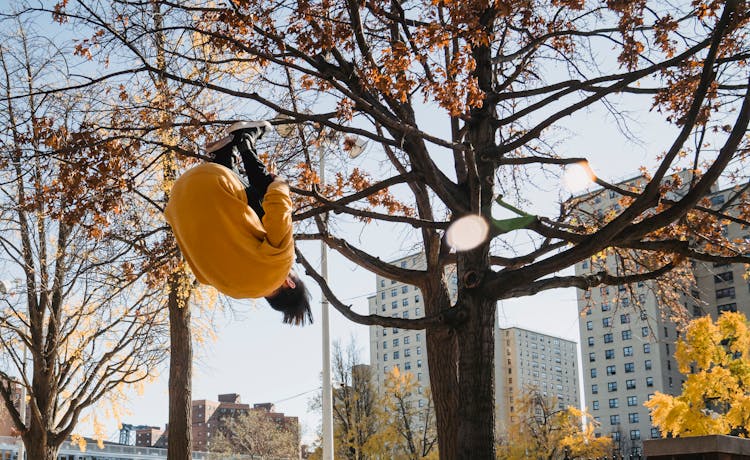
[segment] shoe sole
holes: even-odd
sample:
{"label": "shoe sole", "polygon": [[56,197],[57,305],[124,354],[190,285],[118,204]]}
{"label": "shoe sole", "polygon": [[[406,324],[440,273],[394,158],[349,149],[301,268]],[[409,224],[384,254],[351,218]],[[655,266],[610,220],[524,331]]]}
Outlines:
{"label": "shoe sole", "polygon": [[264,120],[258,121],[240,121],[236,122],[229,126],[228,131],[230,133],[243,129],[256,128],[265,128],[266,131],[271,130],[272,126],[269,122]]}
{"label": "shoe sole", "polygon": [[212,153],[224,147],[233,141],[233,137],[231,133],[242,129],[259,128],[265,128],[263,132],[271,130],[272,126],[268,121],[262,120],[258,121],[242,121],[236,122],[229,126],[228,131],[230,134],[220,139],[206,144],[206,153]]}

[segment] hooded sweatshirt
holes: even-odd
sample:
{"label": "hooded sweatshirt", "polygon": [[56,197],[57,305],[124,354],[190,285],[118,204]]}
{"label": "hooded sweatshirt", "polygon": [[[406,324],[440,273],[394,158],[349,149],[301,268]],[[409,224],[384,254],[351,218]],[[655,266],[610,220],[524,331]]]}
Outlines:
{"label": "hooded sweatshirt", "polygon": [[284,181],[276,180],[270,184],[262,202],[265,215],[261,221],[248,204],[245,189],[236,173],[226,167],[213,163],[205,163],[188,170],[176,180],[165,210],[165,216],[172,229],[182,253],[199,282],[211,285],[221,292],[234,298],[253,298],[266,297],[281,286],[290,271],[294,257],[294,244],[292,234],[291,202],[288,185]]}

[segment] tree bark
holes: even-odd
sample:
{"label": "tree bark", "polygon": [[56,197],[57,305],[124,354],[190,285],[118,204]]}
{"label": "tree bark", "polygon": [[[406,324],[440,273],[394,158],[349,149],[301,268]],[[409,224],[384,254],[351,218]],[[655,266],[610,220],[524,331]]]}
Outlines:
{"label": "tree bark", "polygon": [[460,382],[457,389],[458,397],[458,437],[461,441],[462,445],[454,458],[470,460],[495,459],[494,436],[495,417],[494,404],[494,367],[494,346],[495,300],[470,296],[464,306],[469,311],[468,320],[458,329],[459,367]]}
{"label": "tree bark", "polygon": [[60,445],[51,445],[50,442],[55,442],[47,436],[47,432],[32,421],[29,428],[30,432],[27,438],[33,441],[25,443],[26,453],[26,458],[30,460],[57,460]]}
{"label": "tree bark", "polygon": [[455,416],[458,405],[458,391],[456,371],[457,353],[455,334],[445,329],[438,330],[428,330],[426,334],[427,350],[431,389],[435,408],[438,437],[440,441],[439,448],[440,460],[455,460],[458,450],[458,424]]}
{"label": "tree bark", "polygon": [[192,370],[191,316],[186,296],[182,293],[185,288],[184,272],[178,271],[170,275],[168,305],[170,324],[171,353],[169,381],[169,413],[168,440],[167,460],[192,460],[192,423],[191,404],[192,392],[191,388]]}

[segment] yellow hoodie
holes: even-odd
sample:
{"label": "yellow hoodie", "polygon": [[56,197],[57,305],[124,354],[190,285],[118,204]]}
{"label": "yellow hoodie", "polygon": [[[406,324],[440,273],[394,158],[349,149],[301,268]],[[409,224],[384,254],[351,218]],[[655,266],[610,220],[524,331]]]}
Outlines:
{"label": "yellow hoodie", "polygon": [[165,216],[172,229],[182,253],[199,281],[213,286],[221,292],[235,298],[257,298],[267,296],[280,287],[290,271],[294,257],[291,211],[292,207],[288,185],[282,181],[275,181],[269,186],[263,202],[265,214],[261,223],[257,215],[248,205],[244,187],[235,173],[226,167],[213,163],[205,163],[188,170],[176,180],[165,210]]}

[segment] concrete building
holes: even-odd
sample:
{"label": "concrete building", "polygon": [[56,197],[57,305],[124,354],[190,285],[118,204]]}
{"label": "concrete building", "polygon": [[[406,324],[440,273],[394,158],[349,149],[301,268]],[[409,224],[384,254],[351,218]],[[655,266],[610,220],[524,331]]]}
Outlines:
{"label": "concrete building", "polygon": [[[396,365],[400,370],[412,373],[418,385],[418,396],[414,399],[420,408],[429,403],[423,395],[424,389],[429,387],[429,374],[426,351],[425,330],[400,330],[396,328],[385,328],[378,326],[370,326],[370,361],[372,368],[372,374],[378,388],[382,388],[387,374]],[[404,318],[420,318],[424,316],[424,304],[421,292],[417,287],[394,281],[380,276],[376,276],[376,295],[368,298],[370,314],[387,315]],[[406,268],[417,270],[425,269],[424,257],[420,252],[400,259],[390,263]],[[457,280],[454,273],[447,272],[451,292],[455,293]]]}
{"label": "concrete building", "polygon": [[[649,412],[643,405],[656,391],[674,395],[679,394],[684,377],[679,372],[673,356],[679,332],[672,315],[664,313],[660,307],[655,283],[651,281],[619,286],[603,286],[577,292],[585,399],[588,410],[600,424],[596,436],[612,436],[615,448],[623,455],[642,455],[642,440],[659,438],[661,434],[651,423]],[[689,293],[677,293],[687,313],[688,318],[709,314],[713,317],[726,310],[750,312],[750,295],[746,281],[741,276],[745,268],[740,265],[721,265],[693,261],[692,266],[697,283]],[[621,196],[611,191],[598,191],[589,195],[584,211],[598,217],[610,212],[619,213]],[[595,273],[605,268],[611,273],[618,273],[622,261],[612,255],[602,258],[586,260],[575,265],[576,275]],[[736,224],[730,224],[722,230],[732,238],[750,239],[748,230],[743,230]],[[713,190],[709,198],[710,205],[717,207],[728,201],[729,190],[720,191]],[[646,182],[638,177],[621,183],[641,188]]]}
{"label": "concrete building", "polygon": [[[495,368],[497,419],[498,427],[504,427],[510,419],[511,402],[535,382],[542,392],[558,398],[561,404],[579,406],[577,359],[575,343],[558,338],[518,328],[498,329],[495,334]],[[420,408],[427,403],[421,392],[429,386],[429,373],[424,331],[370,326],[370,361],[376,382],[379,387],[384,383],[385,376],[395,366],[414,375],[420,387],[416,400]],[[376,294],[368,299],[370,314],[388,315],[405,318],[417,318],[425,316],[421,291],[415,287],[377,276],[376,281]],[[421,270],[426,267],[423,254],[414,254],[390,263],[406,268]],[[454,271],[447,270],[445,274],[452,297],[456,295],[458,282]]]}
{"label": "concrete building", "polygon": [[497,424],[499,432],[503,432],[510,422],[514,422],[519,415],[518,402],[534,390],[550,401],[556,401],[560,409],[570,406],[580,408],[577,360],[577,347],[575,342],[519,328],[515,327],[496,330],[495,343],[495,403],[497,410]]}

